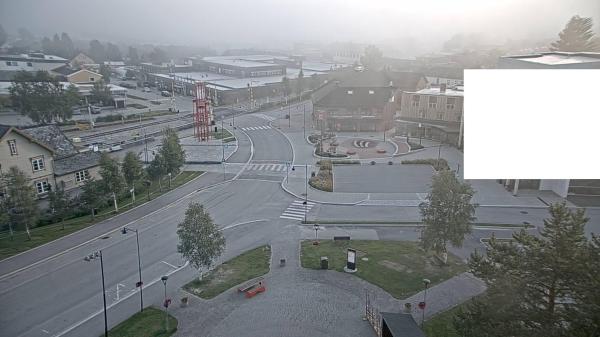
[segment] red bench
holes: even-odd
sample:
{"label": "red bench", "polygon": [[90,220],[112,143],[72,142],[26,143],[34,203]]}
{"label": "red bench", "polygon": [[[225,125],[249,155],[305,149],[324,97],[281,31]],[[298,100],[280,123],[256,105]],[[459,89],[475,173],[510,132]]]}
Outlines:
{"label": "red bench", "polygon": [[249,283],[247,283],[243,285],[238,288],[238,292],[242,292],[245,293],[246,298],[250,298],[253,297],[259,293],[265,292],[266,288],[263,283],[263,279],[259,277],[259,279],[253,281]]}

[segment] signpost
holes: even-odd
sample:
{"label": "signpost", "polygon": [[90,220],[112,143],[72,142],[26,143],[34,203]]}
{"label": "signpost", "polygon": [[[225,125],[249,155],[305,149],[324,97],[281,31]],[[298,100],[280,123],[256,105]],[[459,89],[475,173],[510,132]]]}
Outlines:
{"label": "signpost", "polygon": [[356,266],[356,250],[348,247],[347,252],[347,263],[345,267],[344,266],[344,271],[348,272],[349,273],[353,273],[357,271]]}

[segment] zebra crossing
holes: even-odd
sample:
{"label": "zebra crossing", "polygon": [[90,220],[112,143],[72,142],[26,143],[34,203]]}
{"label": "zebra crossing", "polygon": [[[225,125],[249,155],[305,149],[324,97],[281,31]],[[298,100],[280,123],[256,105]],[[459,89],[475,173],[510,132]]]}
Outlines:
{"label": "zebra crossing", "polygon": [[284,164],[270,164],[266,163],[268,164],[250,164],[246,167],[245,171],[267,171],[278,172],[282,172],[286,171],[286,165]]}
{"label": "zebra crossing", "polygon": [[286,209],[279,218],[285,219],[298,220],[304,220],[305,216],[316,203],[308,201],[306,205],[305,205],[303,200],[294,200]]}
{"label": "zebra crossing", "polygon": [[254,114],[253,115],[260,118],[265,119],[272,122],[273,121],[277,119],[274,117],[259,113],[256,113]]}
{"label": "zebra crossing", "polygon": [[271,126],[267,125],[262,125],[262,126],[244,127],[240,128],[243,129],[241,130],[248,131],[267,130],[272,128]]}

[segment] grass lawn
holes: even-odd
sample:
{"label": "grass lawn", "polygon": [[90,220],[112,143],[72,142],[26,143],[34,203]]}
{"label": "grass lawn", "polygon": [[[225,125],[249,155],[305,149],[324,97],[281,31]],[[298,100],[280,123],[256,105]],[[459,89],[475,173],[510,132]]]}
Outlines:
{"label": "grass lawn", "polygon": [[470,302],[470,300],[451,309],[438,314],[425,321],[424,328],[423,330],[428,337],[461,337],[455,329],[453,324],[454,316],[464,307]]}
{"label": "grass lawn", "polygon": [[432,254],[424,252],[416,242],[400,241],[380,241],[376,240],[370,241],[363,240],[335,242],[327,239],[316,246],[310,241],[301,241],[301,263],[304,268],[320,269],[320,256],[327,256],[329,260],[329,268],[342,272],[346,262],[346,248],[352,248],[357,250],[357,271],[354,275],[380,287],[396,298],[403,299],[422,290],[423,286],[422,279],[427,278],[431,280],[432,286],[467,270],[467,266],[458,258],[448,253],[448,265],[442,266]]}
{"label": "grass lawn", "polygon": [[[15,231],[13,241],[7,231],[0,234],[0,259],[4,259],[8,257],[41,245],[49,242],[104,220],[114,215],[114,209],[111,207],[100,210],[92,222],[91,214],[66,220],[64,224],[64,231],[62,228],[62,224],[58,223],[34,228],[30,230],[32,238],[28,240],[25,231]],[[119,213],[126,211],[147,201],[148,196],[144,186],[138,190],[136,186],[136,201],[134,205],[129,197],[119,200]],[[199,176],[203,172],[185,171],[172,180],[172,189],[180,186]],[[163,185],[163,191],[159,192],[158,184],[153,184],[150,189],[150,198],[153,199],[169,191],[168,180]]]}
{"label": "grass lawn", "polygon": [[219,126],[219,131],[215,132],[211,132],[211,137],[214,139],[224,139],[228,138],[233,137],[233,133],[232,135],[227,129],[221,129]]}
{"label": "grass lawn", "polygon": [[201,281],[197,279],[187,284],[183,288],[187,291],[205,299],[211,299],[232,287],[268,273],[271,253],[270,246],[262,246],[246,252],[220,265],[212,271],[203,277]]}
{"label": "grass lawn", "polygon": [[173,316],[169,315],[169,331],[165,331],[165,315],[164,311],[151,307],[147,307],[142,313],[138,313],[132,316],[109,331],[108,334],[111,337],[165,337],[173,335],[177,330],[178,321]]}

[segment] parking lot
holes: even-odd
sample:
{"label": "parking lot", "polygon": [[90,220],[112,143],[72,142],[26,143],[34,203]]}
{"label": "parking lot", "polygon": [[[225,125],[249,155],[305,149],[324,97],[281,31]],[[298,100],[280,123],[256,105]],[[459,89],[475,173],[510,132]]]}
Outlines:
{"label": "parking lot", "polygon": [[398,164],[392,165],[379,164],[375,165],[338,165],[334,166],[334,192],[367,193],[426,193],[430,190],[431,178],[434,172],[433,168],[429,165],[402,165]]}

